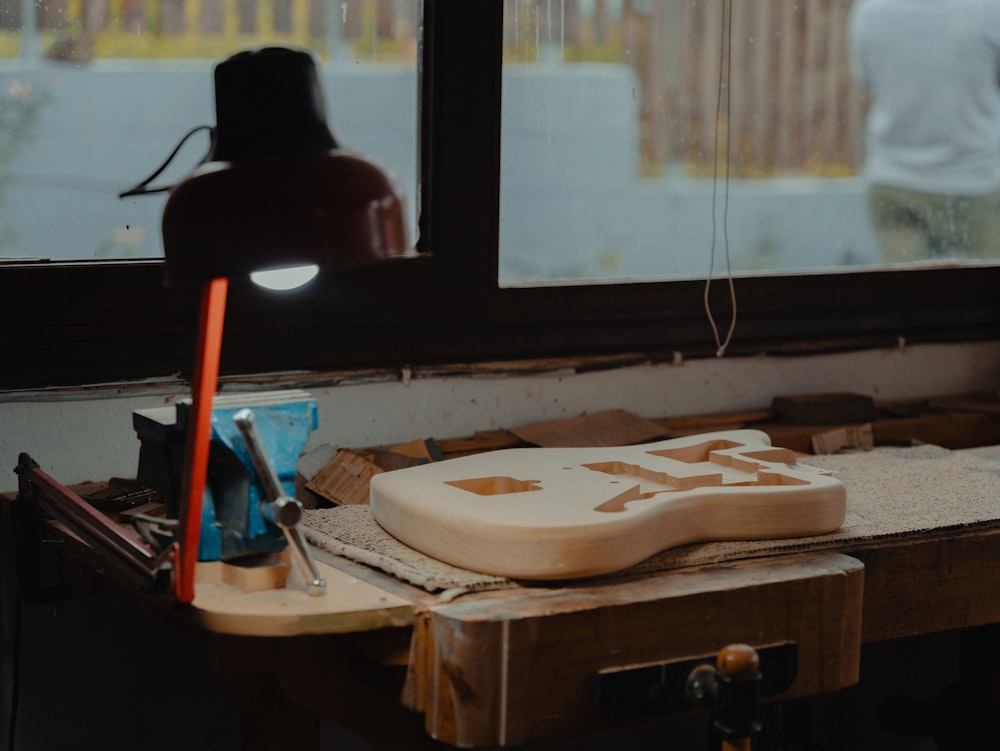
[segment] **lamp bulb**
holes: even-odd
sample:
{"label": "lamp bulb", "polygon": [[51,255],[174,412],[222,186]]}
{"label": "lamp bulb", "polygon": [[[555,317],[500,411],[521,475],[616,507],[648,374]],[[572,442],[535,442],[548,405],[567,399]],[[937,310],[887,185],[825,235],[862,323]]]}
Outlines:
{"label": "lamp bulb", "polygon": [[277,291],[284,291],[294,289],[304,285],[313,279],[318,273],[319,267],[314,264],[300,266],[251,272],[250,277],[253,282],[262,287]]}

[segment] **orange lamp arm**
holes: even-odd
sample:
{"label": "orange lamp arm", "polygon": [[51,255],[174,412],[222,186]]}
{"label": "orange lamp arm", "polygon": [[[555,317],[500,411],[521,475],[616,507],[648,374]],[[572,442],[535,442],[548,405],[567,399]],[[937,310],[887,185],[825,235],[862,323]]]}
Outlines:
{"label": "orange lamp arm", "polygon": [[203,288],[198,340],[192,388],[192,404],[188,420],[181,488],[179,528],[180,549],[175,580],[176,599],[184,604],[194,600],[194,578],[200,539],[203,495],[206,483],[210,445],[213,400],[217,387],[228,285],[228,278],[215,278],[206,282]]}

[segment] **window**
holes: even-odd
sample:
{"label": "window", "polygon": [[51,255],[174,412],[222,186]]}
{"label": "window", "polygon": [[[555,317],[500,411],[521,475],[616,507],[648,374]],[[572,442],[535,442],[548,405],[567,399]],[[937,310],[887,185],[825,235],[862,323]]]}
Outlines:
{"label": "window", "polygon": [[[715,271],[742,274],[873,268],[904,259],[882,254],[886,229],[873,221],[868,189],[892,168],[892,185],[919,179],[922,192],[997,190],[996,144],[1000,139],[996,51],[976,49],[976,38],[957,27],[948,35],[964,41],[951,50],[940,28],[960,11],[939,5],[934,16],[913,7],[852,14],[852,3],[839,0],[585,0],[504,0],[500,277],[502,284],[536,284],[541,282],[705,277],[715,260]],[[979,236],[956,202],[942,205],[926,261],[975,262],[1000,254],[1000,240]],[[915,215],[893,232],[892,250],[916,246],[925,217]],[[891,22],[909,30],[887,45],[879,36]],[[1000,217],[1000,197],[975,197],[989,212]],[[873,129],[866,133],[868,93],[874,94]],[[866,151],[874,143],[873,178],[865,176]],[[913,99],[936,106],[931,117]],[[897,67],[915,71],[897,81]]]}
{"label": "window", "polygon": [[505,1],[503,145],[500,276],[508,284],[563,280],[704,277],[714,248],[717,268],[753,273],[875,265],[878,261],[877,244],[867,216],[866,182],[858,173],[864,144],[862,95],[850,72],[846,29],[849,3],[825,0],[741,2],[672,0],[580,2]]}
{"label": "window", "polygon": [[[421,66],[419,233],[420,258],[379,268],[324,275],[299,295],[278,298],[236,281],[231,288],[222,366],[224,374],[311,369],[367,368],[541,357],[608,355],[621,360],[713,355],[716,348],[704,311],[704,279],[515,286],[499,285],[502,83],[504,4],[499,0],[424,0]],[[159,261],[154,260],[51,263],[11,263],[0,266],[0,293],[7,330],[2,346],[2,384],[12,388],[161,376],[190,370],[198,302],[194,291],[162,288]],[[922,341],[996,336],[1000,314],[998,269],[987,266],[747,275],[734,279],[740,314],[730,353],[799,352]],[[712,304],[719,318],[727,316],[728,294],[721,283],[711,289]],[[562,12],[570,0],[538,0],[538,8]],[[59,221],[57,206],[48,221]]]}
{"label": "window", "polygon": [[[415,235],[417,148],[417,3],[362,0],[340,3],[303,0],[267,0],[229,5],[217,0],[180,0],[176,2],[87,0],[77,4],[38,4],[35,23],[21,23],[21,0],[13,0],[14,8],[7,8],[9,57],[0,59],[0,157],[3,173],[0,213],[0,255],[4,258],[50,258],[54,260],[155,258],[163,255],[159,229],[165,193],[118,199],[117,194],[139,182],[159,165],[191,128],[215,123],[213,64],[240,49],[267,43],[291,44],[315,50],[332,129],[341,144],[374,157],[395,172],[410,200],[411,234]],[[208,153],[208,136],[203,131],[187,143],[155,185],[167,186],[191,170]]]}

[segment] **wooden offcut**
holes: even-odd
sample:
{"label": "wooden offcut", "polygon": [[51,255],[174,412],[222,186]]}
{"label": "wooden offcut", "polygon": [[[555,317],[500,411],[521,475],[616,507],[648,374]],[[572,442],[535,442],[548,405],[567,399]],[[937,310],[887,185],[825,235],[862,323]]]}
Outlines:
{"label": "wooden offcut", "polygon": [[788,424],[805,425],[824,425],[847,424],[870,422],[878,418],[878,409],[870,396],[850,393],[821,393],[815,394],[780,396],[773,398],[772,408],[780,420]]}
{"label": "wooden offcut", "polygon": [[338,505],[368,503],[368,483],[371,478],[383,470],[366,457],[347,450],[340,450],[329,463],[312,478],[306,485],[309,490]]}
{"label": "wooden offcut", "polygon": [[285,587],[290,566],[289,556],[287,552],[270,555],[264,560],[254,560],[247,562],[205,561],[199,562],[196,571],[196,584],[228,584],[242,592],[254,592],[272,589],[280,589]]}

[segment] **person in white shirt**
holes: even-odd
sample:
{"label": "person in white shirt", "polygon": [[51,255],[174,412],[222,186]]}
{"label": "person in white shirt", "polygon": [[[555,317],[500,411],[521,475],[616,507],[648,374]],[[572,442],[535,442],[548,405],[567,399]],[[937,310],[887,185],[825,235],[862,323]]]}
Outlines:
{"label": "person in white shirt", "polygon": [[856,0],[850,11],[848,32],[853,73],[870,98],[866,129],[865,173],[870,185],[869,201],[884,260],[894,262],[941,258],[987,258],[1000,256],[1000,139],[997,120],[1000,104],[1000,0]]}

